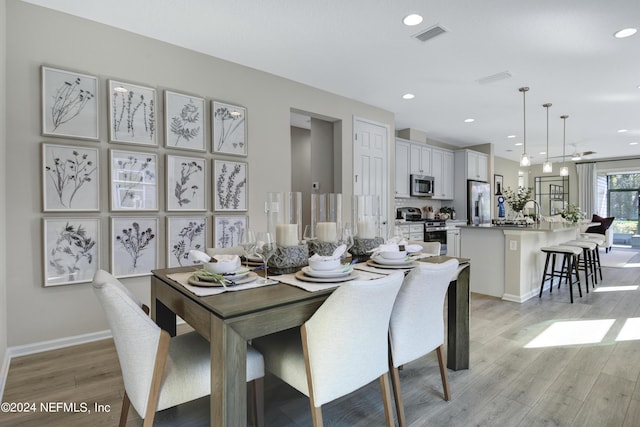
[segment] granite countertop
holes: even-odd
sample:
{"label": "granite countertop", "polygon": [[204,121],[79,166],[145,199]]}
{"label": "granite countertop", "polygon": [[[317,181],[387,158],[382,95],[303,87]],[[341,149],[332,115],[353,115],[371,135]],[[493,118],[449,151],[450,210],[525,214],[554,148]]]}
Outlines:
{"label": "granite countertop", "polygon": [[582,224],[574,224],[564,223],[542,222],[542,223],[527,225],[528,226],[505,225],[481,224],[483,225],[459,225],[458,228],[465,229],[465,228],[483,230],[513,230],[539,232],[556,232],[571,229],[579,228]]}

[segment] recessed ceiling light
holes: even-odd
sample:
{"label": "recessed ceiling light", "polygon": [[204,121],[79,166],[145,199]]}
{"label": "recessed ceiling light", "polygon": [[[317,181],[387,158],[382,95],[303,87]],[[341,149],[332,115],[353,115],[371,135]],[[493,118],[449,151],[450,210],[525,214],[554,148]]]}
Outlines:
{"label": "recessed ceiling light", "polygon": [[616,132],[620,133],[624,133],[628,131],[627,129],[620,129]]}
{"label": "recessed ceiling light", "polygon": [[403,95],[402,94],[402,98],[406,100],[413,99],[415,98],[415,95],[411,93],[407,93]]}
{"label": "recessed ceiling light", "polygon": [[538,153],[541,155],[545,155],[546,153],[546,151],[542,151]]}
{"label": "recessed ceiling light", "polygon": [[408,26],[414,26],[419,24],[422,23],[423,19],[422,15],[416,14],[412,14],[405,16],[403,19],[403,23]]}
{"label": "recessed ceiling light", "polygon": [[507,138],[512,139],[512,138],[516,138],[516,135],[508,135]]}
{"label": "recessed ceiling light", "polygon": [[636,142],[630,142],[629,145],[637,145],[640,143]]}
{"label": "recessed ceiling light", "polygon": [[515,143],[515,146],[520,146],[524,144],[521,142],[517,142],[519,143]]}
{"label": "recessed ceiling light", "polygon": [[637,28],[626,28],[618,31],[614,33],[614,37],[619,39],[629,37],[633,35],[637,32]]}
{"label": "recessed ceiling light", "polygon": [[463,121],[466,123],[471,123],[475,121],[476,120],[472,118],[468,118]]}

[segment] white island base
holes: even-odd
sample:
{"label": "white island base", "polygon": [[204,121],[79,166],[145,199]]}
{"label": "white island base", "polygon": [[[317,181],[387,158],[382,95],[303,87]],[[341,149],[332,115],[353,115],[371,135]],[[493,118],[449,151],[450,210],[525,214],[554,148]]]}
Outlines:
{"label": "white island base", "polygon": [[579,226],[556,223],[542,223],[526,227],[478,226],[460,226],[461,234],[461,257],[470,259],[473,265],[470,276],[470,291],[477,293],[498,297],[504,300],[521,303],[539,294],[540,287],[546,254],[540,251],[540,247],[555,245],[575,239],[579,230]]}

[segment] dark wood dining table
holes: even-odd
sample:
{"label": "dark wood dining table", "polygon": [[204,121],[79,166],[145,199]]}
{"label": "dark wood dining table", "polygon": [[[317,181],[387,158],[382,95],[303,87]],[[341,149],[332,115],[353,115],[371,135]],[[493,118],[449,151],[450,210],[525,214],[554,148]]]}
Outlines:
{"label": "dark wood dining table", "polygon": [[[301,325],[308,320],[328,296],[332,293],[333,289],[309,292],[291,285],[281,283],[240,291],[232,291],[210,296],[197,296],[180,284],[166,276],[171,273],[194,271],[194,266],[154,270],[151,279],[151,315],[157,324],[174,336],[176,332],[176,314],[211,343],[211,375],[210,420],[211,426],[245,426],[247,410],[246,379],[246,345],[249,340]],[[469,265],[467,261],[459,268],[457,279],[450,283],[448,293],[447,364],[450,370],[469,369]],[[426,262],[445,262],[449,257],[430,257]]]}

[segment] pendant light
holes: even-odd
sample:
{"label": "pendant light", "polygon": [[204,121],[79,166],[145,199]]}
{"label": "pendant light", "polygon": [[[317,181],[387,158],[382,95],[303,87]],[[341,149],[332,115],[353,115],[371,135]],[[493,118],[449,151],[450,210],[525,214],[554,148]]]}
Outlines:
{"label": "pendant light", "polygon": [[565,164],[565,158],[566,136],[566,119],[570,116],[566,115],[563,115],[559,117],[564,120],[563,121],[563,165],[560,169],[560,176],[568,176],[569,174],[568,168]]}
{"label": "pendant light", "polygon": [[525,97],[526,93],[529,89],[529,87],[522,87],[518,90],[523,93],[523,125],[524,123],[523,132],[523,154],[521,155],[520,166],[530,166],[530,159],[526,152],[526,110]]}
{"label": "pendant light", "polygon": [[547,114],[546,120],[547,124],[546,143],[546,160],[543,164],[543,173],[551,173],[553,169],[552,164],[553,163],[549,161],[549,107],[553,105],[551,103],[547,103],[542,106],[546,108],[546,116]]}

